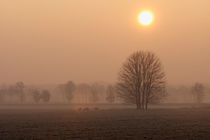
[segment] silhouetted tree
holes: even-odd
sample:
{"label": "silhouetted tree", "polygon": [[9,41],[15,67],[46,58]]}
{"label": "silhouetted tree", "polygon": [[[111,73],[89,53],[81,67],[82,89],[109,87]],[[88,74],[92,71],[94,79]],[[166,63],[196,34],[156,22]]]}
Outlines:
{"label": "silhouetted tree", "polygon": [[4,98],[5,94],[3,89],[0,89],[0,105],[4,100]]}
{"label": "silhouetted tree", "polygon": [[89,102],[88,98],[89,100],[89,95],[91,91],[91,89],[90,85],[86,84],[87,83],[84,83],[77,85],[77,92],[81,94],[82,96],[82,102],[87,104]]}
{"label": "silhouetted tree", "polygon": [[113,103],[115,100],[115,90],[113,86],[111,85],[109,85],[106,90],[106,94],[107,94],[106,100],[110,103]]}
{"label": "silhouetted tree", "polygon": [[91,93],[91,95],[92,95],[90,99],[93,103],[95,103],[99,101],[99,94],[101,93],[102,94],[105,90],[103,85],[98,83],[94,83],[91,87],[91,91],[90,89]]}
{"label": "silhouetted tree", "polygon": [[199,103],[201,103],[203,101],[204,97],[204,88],[203,84],[199,83],[195,83],[193,87],[192,88],[192,93],[196,102]]}
{"label": "silhouetted tree", "polygon": [[43,90],[40,96],[40,98],[44,101],[42,102],[46,102],[45,103],[50,101],[50,92],[47,90]]}
{"label": "silhouetted tree", "polygon": [[64,90],[67,100],[70,101],[73,99],[73,92],[75,91],[76,87],[76,85],[71,81],[70,81],[66,83],[65,86]]}
{"label": "silhouetted tree", "polygon": [[65,84],[59,85],[57,88],[58,92],[62,93],[64,99],[68,99],[67,100],[69,103],[73,98],[73,93],[76,89],[76,85],[73,83],[75,82],[69,81]]}
{"label": "silhouetted tree", "polygon": [[159,59],[154,53],[142,51],[138,51],[129,56],[128,58],[124,64],[123,65],[119,74],[119,81],[117,85],[118,93],[121,98],[124,99],[125,102],[130,103],[136,104],[138,110],[139,109],[147,109],[148,105],[148,103],[158,95],[161,93],[165,92],[165,74],[162,67],[161,63]]}
{"label": "silhouetted tree", "polygon": [[39,103],[39,102],[41,98],[40,96],[42,95],[40,94],[39,90],[35,89],[32,89],[31,93],[34,101],[36,102],[34,103]]}
{"label": "silhouetted tree", "polygon": [[15,86],[16,90],[15,88],[16,92],[15,90],[16,94],[18,94],[19,95],[21,103],[22,102],[24,102],[25,101],[24,88],[25,87],[23,82],[17,82]]}

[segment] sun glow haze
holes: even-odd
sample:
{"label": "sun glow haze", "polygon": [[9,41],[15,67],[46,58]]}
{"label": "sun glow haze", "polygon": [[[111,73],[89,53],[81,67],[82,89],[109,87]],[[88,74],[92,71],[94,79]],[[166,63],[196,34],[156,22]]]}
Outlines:
{"label": "sun glow haze", "polygon": [[139,18],[139,22],[143,25],[147,26],[151,24],[153,20],[153,16],[151,12],[147,11],[144,11],[140,13]]}

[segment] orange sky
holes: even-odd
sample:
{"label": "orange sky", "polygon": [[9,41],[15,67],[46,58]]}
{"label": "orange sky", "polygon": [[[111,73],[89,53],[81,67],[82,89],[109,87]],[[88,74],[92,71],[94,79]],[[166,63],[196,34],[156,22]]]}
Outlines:
{"label": "orange sky", "polygon": [[[197,81],[210,84],[210,15],[210,0],[204,0],[131,0],[133,1],[125,0],[59,0],[36,0],[32,1],[26,0],[0,0],[0,83],[13,83],[20,80],[30,84],[43,84],[62,83],[71,80],[78,82],[92,82],[96,81],[115,82],[120,67],[123,61],[135,50],[149,50],[154,52],[160,57],[163,62],[169,84],[191,84]],[[145,28],[139,25],[137,19],[139,13],[143,10],[151,10],[155,16],[155,20],[151,26]]]}

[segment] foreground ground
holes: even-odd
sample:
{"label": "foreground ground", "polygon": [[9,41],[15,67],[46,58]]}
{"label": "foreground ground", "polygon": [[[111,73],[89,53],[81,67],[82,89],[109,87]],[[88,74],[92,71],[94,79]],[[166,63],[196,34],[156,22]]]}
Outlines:
{"label": "foreground ground", "polygon": [[32,140],[30,139],[39,140],[51,140],[80,139],[110,139],[114,140],[123,139],[134,139],[138,140],[143,139],[154,139],[158,140],[171,139],[179,139],[177,140],[186,139],[210,139],[210,108],[206,108],[179,108],[151,109],[146,112],[133,109],[109,109],[101,110],[103,109],[85,111],[73,110],[69,108],[62,109],[56,108],[57,109],[51,108],[38,109],[20,108],[16,109],[12,108],[8,109],[0,108],[0,140]]}

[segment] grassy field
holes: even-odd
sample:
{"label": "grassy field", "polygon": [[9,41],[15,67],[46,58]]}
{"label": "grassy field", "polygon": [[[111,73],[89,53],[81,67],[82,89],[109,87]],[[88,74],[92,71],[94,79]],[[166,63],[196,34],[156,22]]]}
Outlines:
{"label": "grassy field", "polygon": [[109,139],[113,140],[124,139],[154,139],[158,140],[171,139],[195,139],[193,140],[202,139],[210,139],[210,108],[206,107],[198,108],[166,108],[162,109],[158,108],[148,110],[147,112],[135,110],[131,108],[123,109],[119,108],[111,109],[105,109],[80,111],[77,109],[67,108],[32,108],[34,109],[20,107],[18,108],[6,108],[2,107],[0,110],[0,140],[54,140],[77,139],[94,139],[105,140]]}

